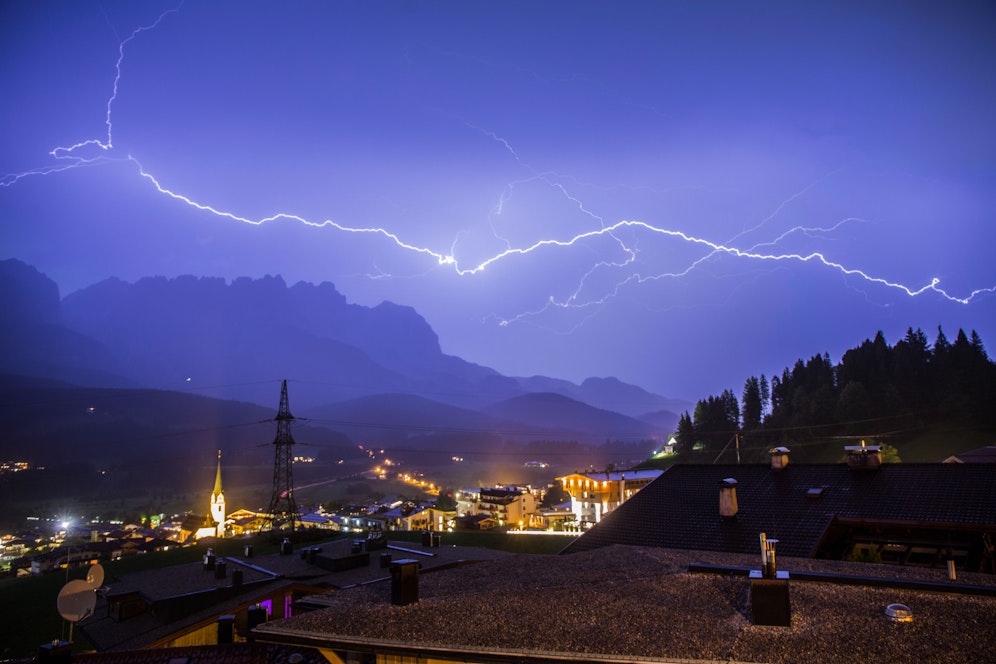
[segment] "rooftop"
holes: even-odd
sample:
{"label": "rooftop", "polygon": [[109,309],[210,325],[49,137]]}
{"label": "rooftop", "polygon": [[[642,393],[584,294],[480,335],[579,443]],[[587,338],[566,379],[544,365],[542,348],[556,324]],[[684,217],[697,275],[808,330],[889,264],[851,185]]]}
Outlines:
{"label": "rooftop", "polygon": [[[327,660],[314,649],[270,644],[248,643],[230,644],[171,648],[167,650],[157,649],[133,650],[124,652],[72,654],[70,662],[82,664],[327,664]],[[23,660],[25,664],[37,662],[35,658]]]}
{"label": "rooftop", "polygon": [[[751,621],[746,577],[688,571],[691,563],[759,567],[759,556],[628,546],[611,546],[566,556],[516,555],[437,573],[422,573],[419,579],[419,602],[401,607],[390,604],[390,583],[373,584],[337,592],[328,597],[327,608],[259,626],[255,630],[260,640],[333,649],[484,662],[559,661],[628,662],[718,661],[729,662],[810,662],[897,661],[953,662],[974,661],[996,643],[996,597],[956,595],[907,589],[804,581],[791,581],[792,626],[788,627],[755,626]],[[944,580],[938,571],[841,562],[782,558],[779,569],[895,578]],[[900,625],[884,617],[887,605],[899,602],[914,612],[914,622]],[[967,575],[963,582],[993,585],[996,580],[987,575]]]}
{"label": "rooftop", "polygon": [[[190,626],[214,619],[218,614],[230,612],[236,607],[255,602],[266,593],[291,585],[313,592],[328,591],[389,577],[389,570],[380,567],[379,553],[390,553],[393,558],[413,558],[421,560],[425,569],[471,560],[491,559],[509,554],[494,550],[472,547],[440,546],[426,549],[415,543],[388,543],[388,549],[370,552],[370,564],[338,571],[324,569],[300,554],[311,546],[299,546],[289,555],[273,554],[248,558],[241,556],[224,556],[217,559],[226,563],[225,578],[216,578],[214,571],[206,571],[202,562],[189,563],[140,572],[105,582],[109,589],[98,600],[93,616],[83,621],[80,627],[97,650],[126,650],[144,647]],[[122,620],[112,618],[108,602],[133,593],[156,608]],[[314,545],[321,548],[319,556],[337,558],[351,554],[352,539],[339,539]],[[232,583],[234,570],[242,571],[243,580],[239,587]]]}
{"label": "rooftop", "polygon": [[[812,557],[833,522],[868,522],[913,525],[918,527],[984,532],[996,530],[996,487],[991,466],[980,464],[884,464],[875,470],[853,470],[845,464],[790,464],[782,470],[774,470],[767,464],[739,465],[674,465],[567,547],[565,552],[576,552],[613,544],[749,553],[757,552],[759,532],[779,540],[779,555]],[[739,513],[726,520],[719,515],[719,484],[728,478],[735,479]]]}
{"label": "rooftop", "polygon": [[564,479],[565,477],[580,476],[594,480],[601,481],[612,481],[616,482],[628,479],[632,481],[640,480],[653,479],[661,475],[663,471],[659,469],[632,469],[630,470],[598,471],[590,471],[566,475],[556,479]]}
{"label": "rooftop", "polygon": [[975,449],[951,456],[945,459],[945,463],[981,463],[992,464],[996,463],[996,446],[989,446]]}

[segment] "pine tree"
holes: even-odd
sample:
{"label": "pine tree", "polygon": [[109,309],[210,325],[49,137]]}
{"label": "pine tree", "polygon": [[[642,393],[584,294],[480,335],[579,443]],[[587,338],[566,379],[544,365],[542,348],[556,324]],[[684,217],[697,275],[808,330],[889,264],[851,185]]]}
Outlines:
{"label": "pine tree", "polygon": [[742,395],[742,406],[743,428],[746,432],[760,427],[762,414],[762,399],[759,379],[755,377],[749,377],[745,383]]}
{"label": "pine tree", "polygon": [[677,452],[680,454],[687,454],[693,450],[696,440],[696,430],[687,410],[679,418],[678,426],[675,436],[677,444]]}

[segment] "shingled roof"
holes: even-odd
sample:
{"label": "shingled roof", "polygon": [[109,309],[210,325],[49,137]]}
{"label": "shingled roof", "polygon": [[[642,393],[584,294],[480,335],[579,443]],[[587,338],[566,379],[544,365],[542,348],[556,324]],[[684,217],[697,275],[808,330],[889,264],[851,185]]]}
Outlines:
{"label": "shingled roof", "polygon": [[[746,553],[759,551],[758,537],[761,532],[779,540],[778,550],[781,555],[812,557],[829,526],[836,521],[898,524],[961,531],[990,532],[996,530],[996,481],[991,466],[979,464],[884,464],[876,470],[852,470],[845,464],[791,464],[779,471],[767,465],[674,465],[563,550],[566,554],[614,544]],[[739,512],[734,518],[724,519],[719,512],[719,484],[727,478],[735,479]]]}

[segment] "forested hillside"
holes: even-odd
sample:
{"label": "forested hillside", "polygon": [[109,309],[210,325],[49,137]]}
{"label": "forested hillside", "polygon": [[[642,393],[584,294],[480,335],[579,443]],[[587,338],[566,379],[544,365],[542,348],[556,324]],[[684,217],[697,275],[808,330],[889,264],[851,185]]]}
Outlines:
{"label": "forested hillside", "polygon": [[801,359],[778,375],[747,378],[739,399],[731,389],[698,402],[692,414],[685,412],[679,420],[677,437],[680,453],[688,460],[711,462],[723,455],[736,455],[738,448],[746,460],[759,461],[771,445],[789,445],[805,459],[807,447],[815,449],[822,443],[845,443],[860,438],[898,447],[929,435],[939,442],[936,457],[945,455],[953,439],[992,444],[996,427],[996,365],[989,359],[978,333],[959,330],[952,344],[940,328],[932,345],[922,330],[909,328],[905,337],[891,347],[881,333],[844,353],[837,365],[825,354]]}

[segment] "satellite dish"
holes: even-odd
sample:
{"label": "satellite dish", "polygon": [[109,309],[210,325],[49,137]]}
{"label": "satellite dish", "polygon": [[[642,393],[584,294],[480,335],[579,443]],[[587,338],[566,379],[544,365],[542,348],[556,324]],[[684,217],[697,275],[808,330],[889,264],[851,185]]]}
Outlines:
{"label": "satellite dish", "polygon": [[103,567],[99,564],[95,564],[89,568],[86,577],[86,583],[93,589],[99,588],[103,582],[105,575]]}
{"label": "satellite dish", "polygon": [[61,590],[57,598],[57,607],[60,614],[64,619],[72,623],[78,622],[92,613],[96,602],[96,596],[93,588],[87,580],[78,579],[68,582]]}

